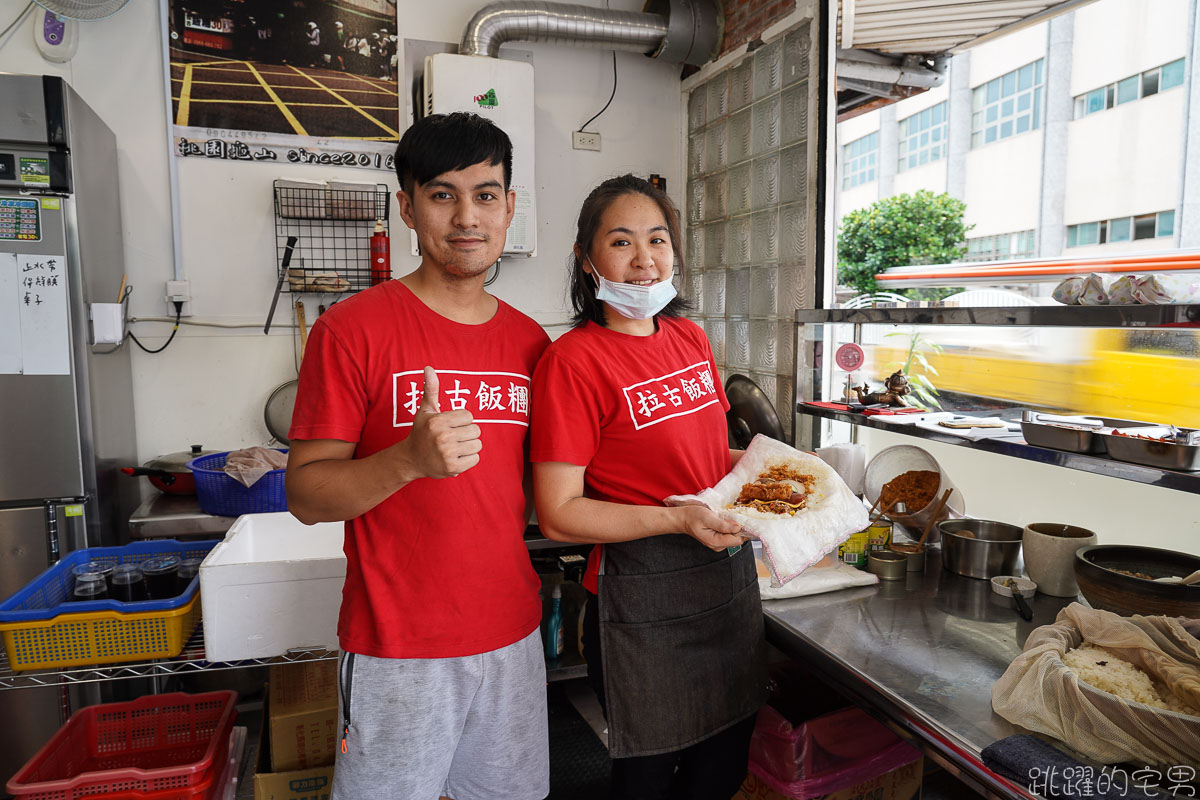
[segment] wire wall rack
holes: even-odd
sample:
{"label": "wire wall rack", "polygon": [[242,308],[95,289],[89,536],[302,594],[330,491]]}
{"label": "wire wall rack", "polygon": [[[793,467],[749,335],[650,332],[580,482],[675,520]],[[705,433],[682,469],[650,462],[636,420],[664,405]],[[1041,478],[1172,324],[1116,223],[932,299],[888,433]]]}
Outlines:
{"label": "wire wall rack", "polygon": [[370,239],[377,221],[390,236],[390,192],[386,184],[317,183],[285,180],[274,181],[276,237],[276,275],[280,289],[295,293],[344,294],[363,290],[371,286]]}

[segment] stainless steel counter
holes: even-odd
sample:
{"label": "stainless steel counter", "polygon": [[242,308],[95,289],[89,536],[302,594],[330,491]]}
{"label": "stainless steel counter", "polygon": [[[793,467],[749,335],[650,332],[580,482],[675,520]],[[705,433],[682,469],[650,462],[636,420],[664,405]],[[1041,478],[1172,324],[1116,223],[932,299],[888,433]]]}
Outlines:
{"label": "stainless steel counter", "polygon": [[1031,798],[1037,796],[991,773],[980,762],[980,750],[996,740],[1022,731],[991,711],[991,688],[1016,655],[1033,628],[1050,623],[1071,599],[1039,595],[1030,601],[1035,615],[1029,623],[1020,618],[1008,599],[994,594],[988,581],[963,578],[941,568],[940,553],[931,549],[924,573],[909,573],[906,580],[800,598],[763,602],[768,640],[782,652],[805,663],[863,706],[875,709],[923,741],[926,752],[953,768],[972,787],[1006,798]]}

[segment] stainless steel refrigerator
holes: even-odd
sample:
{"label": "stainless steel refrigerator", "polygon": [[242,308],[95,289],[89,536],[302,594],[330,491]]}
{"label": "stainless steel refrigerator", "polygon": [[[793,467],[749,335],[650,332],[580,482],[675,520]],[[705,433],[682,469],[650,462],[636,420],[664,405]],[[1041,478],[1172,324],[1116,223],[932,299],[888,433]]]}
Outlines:
{"label": "stainless steel refrigerator", "polygon": [[[125,271],[117,174],[118,150],[114,134],[60,77],[0,75],[0,599],[9,597],[61,555],[81,547],[127,542],[127,520],[137,501],[136,483],[120,475],[117,469],[137,463],[129,348],[93,344],[91,314],[93,303],[117,303]],[[0,787],[59,726],[58,689],[10,689],[0,691]]]}

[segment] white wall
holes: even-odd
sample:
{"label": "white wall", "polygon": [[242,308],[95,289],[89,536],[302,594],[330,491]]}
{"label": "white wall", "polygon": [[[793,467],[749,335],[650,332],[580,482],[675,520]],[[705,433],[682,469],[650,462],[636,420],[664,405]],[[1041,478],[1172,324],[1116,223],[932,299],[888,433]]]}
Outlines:
{"label": "white wall", "polygon": [[913,168],[908,169],[895,175],[893,185],[893,191],[894,195],[907,194],[912,194],[920,190],[929,190],[935,193],[941,193],[946,191],[946,176],[948,160],[944,156],[937,161]]}
{"label": "white wall", "polygon": [[[1086,116],[1070,123],[1068,135],[1068,162],[1064,220],[1067,225],[1174,209],[1179,199],[1183,120],[1185,95],[1181,87]],[[1169,246],[1169,239],[1159,246]]]}
{"label": "white wall", "polygon": [[992,79],[1045,56],[1047,40],[1047,23],[1041,23],[1031,27],[1013,32],[998,39],[978,45],[970,50],[970,86],[974,88]]}
{"label": "white wall", "polygon": [[1185,56],[1187,51],[1188,0],[1100,0],[1076,9],[1072,60],[1071,93],[1075,96]]}
{"label": "white wall", "polygon": [[1017,135],[970,150],[966,159],[967,181],[965,223],[976,227],[971,231],[972,238],[1032,229],[1038,226],[1039,201],[1043,131],[1039,130]]}
{"label": "white wall", "polygon": [[[182,263],[192,291],[194,320],[255,324],[259,327],[231,330],[185,326],[165,353],[153,357],[134,350],[134,387],[139,455],[143,460],[199,442],[209,448],[230,449],[267,442],[269,436],[262,421],[262,408],[273,387],[295,376],[290,310],[284,297],[270,336],[261,333],[273,289],[276,264],[271,182],[279,176],[383,181],[395,188],[395,178],[384,173],[323,167],[236,164],[188,160],[179,163]],[[624,53],[618,53],[619,86],[611,106],[591,127],[603,136],[603,152],[573,151],[570,132],[599,110],[611,92],[610,52],[518,42],[517,47],[532,51],[535,70],[539,257],[505,261],[492,292],[545,324],[566,319],[565,260],[572,242],[575,216],[586,193],[602,178],[626,171],[663,174],[677,203],[682,199],[679,67]],[[62,75],[117,134],[128,277],[135,288],[129,311],[136,317],[165,315],[164,282],[172,277],[167,130],[158,2],[136,0],[112,18],[81,24],[79,51],[70,64],[57,66],[43,60],[32,46],[32,14],[0,46],[0,71]],[[445,0],[433,6],[416,0],[399,0],[400,37],[457,43],[465,24],[484,0]],[[392,201],[393,272],[400,276],[418,263],[407,252],[407,236]],[[150,347],[161,343],[169,325],[143,322],[134,331]],[[611,7],[641,11],[638,0],[616,0]],[[19,3],[5,4],[4,24]],[[316,311],[308,304],[310,324]]]}

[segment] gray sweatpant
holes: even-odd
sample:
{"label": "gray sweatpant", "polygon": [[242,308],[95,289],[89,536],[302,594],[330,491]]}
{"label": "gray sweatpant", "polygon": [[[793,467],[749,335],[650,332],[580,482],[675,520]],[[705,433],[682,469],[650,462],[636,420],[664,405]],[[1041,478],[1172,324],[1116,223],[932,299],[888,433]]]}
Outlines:
{"label": "gray sweatpant", "polygon": [[348,700],[350,724],[343,753],[339,742],[331,800],[436,800],[440,794],[458,800],[542,800],[549,792],[549,769],[545,670],[539,630],[520,641],[494,651],[472,656],[435,659],[387,659],[344,652],[340,667],[341,701],[340,731]]}

